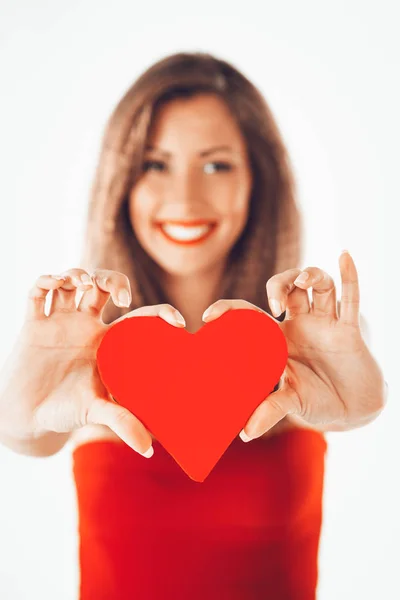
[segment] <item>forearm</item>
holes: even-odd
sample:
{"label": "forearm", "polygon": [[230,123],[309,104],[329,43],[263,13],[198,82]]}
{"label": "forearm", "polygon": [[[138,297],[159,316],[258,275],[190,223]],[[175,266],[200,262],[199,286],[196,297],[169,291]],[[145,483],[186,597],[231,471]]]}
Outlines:
{"label": "forearm", "polygon": [[18,439],[11,437],[0,431],[0,444],[19,454],[35,457],[46,457],[54,455],[62,449],[72,433],[69,432],[65,433],[50,432],[39,437],[35,438],[34,437],[30,438]]}

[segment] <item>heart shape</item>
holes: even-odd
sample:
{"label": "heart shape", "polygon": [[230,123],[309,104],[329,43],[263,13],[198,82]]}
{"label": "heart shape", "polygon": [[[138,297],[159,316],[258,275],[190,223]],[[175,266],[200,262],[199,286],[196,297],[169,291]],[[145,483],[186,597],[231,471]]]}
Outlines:
{"label": "heart shape", "polygon": [[102,339],[97,352],[97,363],[100,376],[106,388],[116,401],[131,411],[164,447],[192,480],[203,482],[227,448],[244,426],[258,405],[271,393],[281,377],[287,362],[288,351],[285,337],[277,323],[269,315],[250,309],[237,309],[228,311],[193,334],[182,328],[174,327],[160,317],[148,316],[128,317],[110,327]]}

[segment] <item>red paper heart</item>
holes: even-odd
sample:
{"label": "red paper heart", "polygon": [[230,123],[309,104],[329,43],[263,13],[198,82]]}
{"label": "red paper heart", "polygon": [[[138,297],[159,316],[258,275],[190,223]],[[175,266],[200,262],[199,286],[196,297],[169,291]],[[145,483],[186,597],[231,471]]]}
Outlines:
{"label": "red paper heart", "polygon": [[101,379],[108,391],[118,403],[129,409],[145,426],[171,455],[191,479],[202,483],[258,406],[273,391],[286,366],[288,355],[286,340],[278,324],[266,314],[250,309],[229,310],[216,320],[207,323],[194,334],[169,324],[160,317],[148,316],[126,318],[112,326],[103,337],[97,352],[97,363]]}

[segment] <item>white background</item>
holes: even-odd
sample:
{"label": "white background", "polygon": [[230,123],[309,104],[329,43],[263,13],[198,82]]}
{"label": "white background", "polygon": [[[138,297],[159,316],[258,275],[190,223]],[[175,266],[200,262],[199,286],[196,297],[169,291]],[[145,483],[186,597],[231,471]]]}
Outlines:
{"label": "white background", "polygon": [[[304,267],[316,264],[334,276],[340,298],[339,254],[342,248],[349,249],[357,265],[361,290],[361,311],[369,325],[370,348],[383,368],[390,390],[388,407],[376,422],[360,430],[329,434],[318,596],[320,600],[400,598],[398,567],[400,556],[398,408],[399,387],[397,374],[398,302],[400,162],[399,16],[395,0],[372,1],[338,0],[330,3],[314,0],[223,2],[204,0],[193,8],[190,2],[101,2],[90,0],[63,2],[0,0],[0,168],[1,316],[0,361],[5,360],[22,323],[28,289],[39,275],[78,266],[89,190],[104,124],[115,104],[137,76],[154,61],[170,53],[183,50],[206,50],[232,62],[261,88],[277,118],[294,163],[306,229]],[[71,448],[67,445],[59,454],[48,458],[28,458],[0,446],[0,597],[5,600],[76,600],[78,584],[77,517],[71,467]]]}

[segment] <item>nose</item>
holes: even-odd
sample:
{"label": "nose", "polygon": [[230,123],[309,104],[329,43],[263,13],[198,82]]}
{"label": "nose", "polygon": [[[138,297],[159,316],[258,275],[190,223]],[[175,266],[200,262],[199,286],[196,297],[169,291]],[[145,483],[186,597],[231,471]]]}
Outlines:
{"label": "nose", "polygon": [[193,206],[201,202],[201,189],[200,182],[196,180],[195,174],[188,169],[178,171],[172,179],[169,194],[169,201],[173,204],[182,206],[182,212],[192,209]]}

